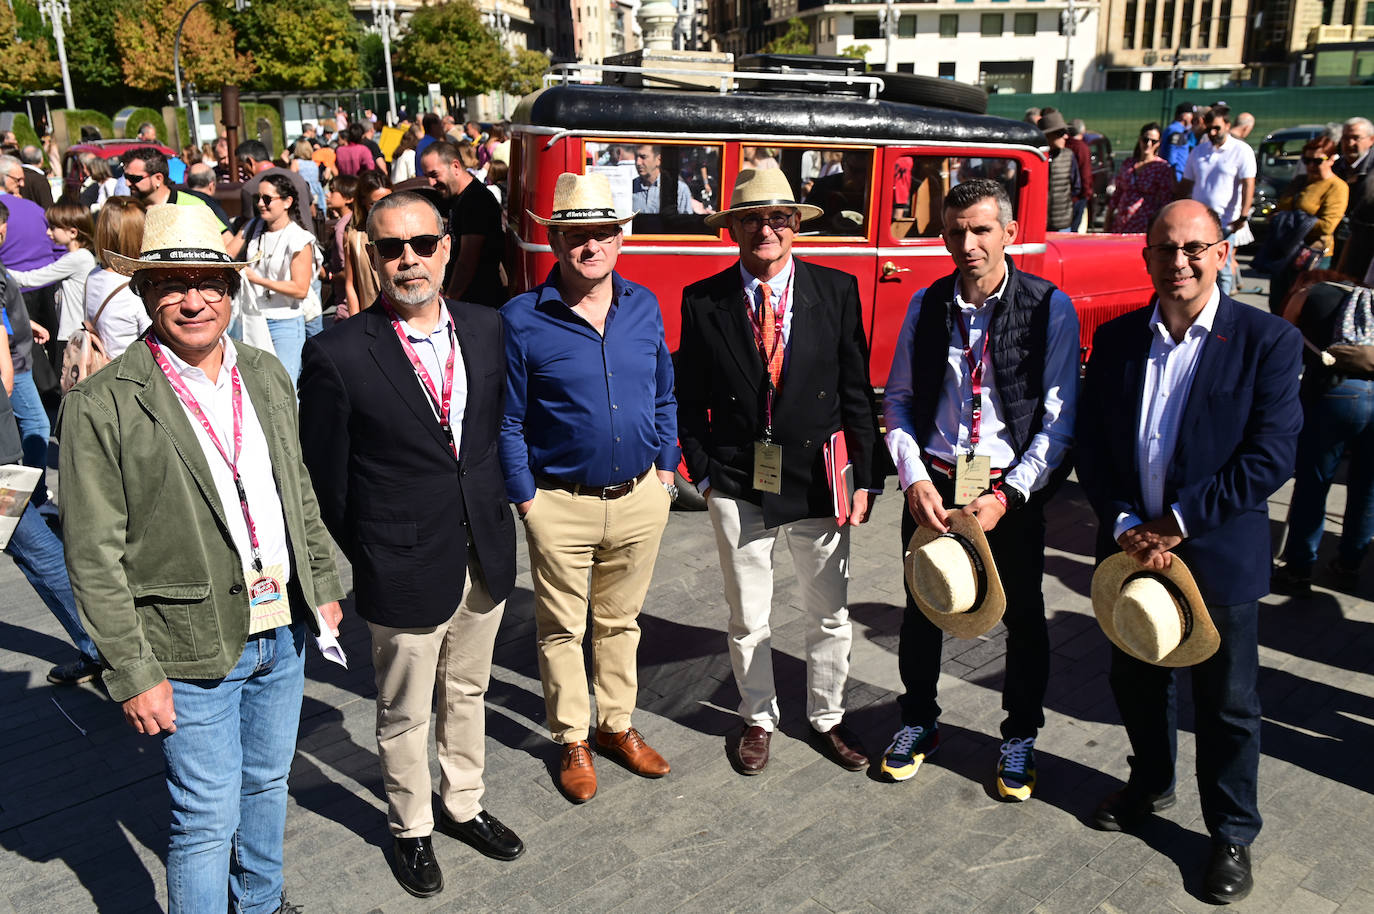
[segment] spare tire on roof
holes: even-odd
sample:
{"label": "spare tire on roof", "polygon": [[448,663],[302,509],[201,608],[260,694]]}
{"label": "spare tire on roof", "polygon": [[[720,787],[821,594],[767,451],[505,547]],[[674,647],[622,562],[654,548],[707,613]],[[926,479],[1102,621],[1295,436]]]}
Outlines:
{"label": "spare tire on roof", "polygon": [[884,86],[878,97],[888,100],[978,114],[987,113],[988,98],[984,88],[937,77],[897,72],[873,72],[869,74],[883,78]]}

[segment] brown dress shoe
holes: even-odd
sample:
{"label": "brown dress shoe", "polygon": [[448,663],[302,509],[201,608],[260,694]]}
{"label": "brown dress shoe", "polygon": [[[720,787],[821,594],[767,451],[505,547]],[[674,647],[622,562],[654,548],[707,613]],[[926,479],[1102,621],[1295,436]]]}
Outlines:
{"label": "brown dress shoe", "polygon": [[742,732],[736,744],[732,745],[731,760],[740,773],[746,775],[756,775],[762,772],[768,763],[771,732],[759,726],[748,726]]}
{"label": "brown dress shoe", "polygon": [[821,748],[822,753],[845,769],[852,771],[860,771],[868,767],[869,760],[856,736],[846,726],[838,724],[830,730],[825,732],[813,730],[814,738]]}
{"label": "brown dress shoe", "polygon": [[597,729],[595,737],[597,748],[604,754],[616,760],[634,773],[647,778],[659,778],[670,772],[670,766],[656,751],[649,747],[637,730],[632,727],[618,733],[610,733]]}
{"label": "brown dress shoe", "polygon": [[597,789],[597,783],[590,746],[586,739],[565,744],[562,749],[559,779],[559,786],[567,798],[575,803],[583,803],[594,797]]}

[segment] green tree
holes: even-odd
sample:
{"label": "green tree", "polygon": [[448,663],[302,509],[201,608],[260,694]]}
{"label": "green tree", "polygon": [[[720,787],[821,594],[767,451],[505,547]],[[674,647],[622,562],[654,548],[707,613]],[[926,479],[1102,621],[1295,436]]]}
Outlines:
{"label": "green tree", "polygon": [[794,17],[786,21],[787,30],[764,46],[763,53],[808,55],[815,53],[815,47],[811,40],[810,28],[804,21],[799,18]]}
{"label": "green tree", "polygon": [[[174,85],[174,40],[182,18],[194,0],[133,0],[127,8],[117,11],[114,17],[114,38],[123,53],[121,64],[125,83],[132,88],[151,91],[166,91]],[[200,90],[214,90],[228,84],[243,85],[254,75],[255,65],[251,54],[241,55],[235,52],[235,34],[229,24],[211,13],[211,4],[203,4],[192,11],[182,31],[182,78],[196,83]]]}
{"label": "green tree", "polygon": [[[0,4],[0,35],[4,40],[0,44],[0,100],[13,101],[30,91],[51,88],[61,82],[60,69],[49,43],[42,40],[23,24],[9,4]],[[16,3],[22,15],[24,4]]]}
{"label": "green tree", "polygon": [[438,82],[446,93],[461,96],[481,94],[499,88],[506,79],[510,61],[495,32],[483,24],[479,10],[470,0],[455,0],[431,5],[428,0],[425,5],[415,10],[404,33],[394,47],[393,64],[397,79],[421,91],[428,83]]}
{"label": "green tree", "polygon": [[84,103],[97,107],[121,107],[129,102],[129,87],[124,84],[123,56],[115,38],[115,20],[120,11],[137,13],[141,5],[131,0],[71,0],[72,20],[66,30],[65,45],[74,91],[83,98]]}
{"label": "green tree", "polygon": [[865,60],[866,56],[872,49],[870,45],[864,44],[859,45],[852,45],[841,51],[839,56],[853,58],[859,60]]}
{"label": "green tree", "polygon": [[369,87],[386,86],[385,60],[384,46],[380,34],[373,32],[365,32],[360,40],[359,49],[360,66],[363,74],[363,85]]}
{"label": "green tree", "polygon": [[253,58],[258,70],[248,85],[251,89],[282,90],[349,88],[363,85],[359,51],[362,28],[350,11],[347,0],[292,0],[288,2],[256,2],[232,18],[238,51]]}
{"label": "green tree", "polygon": [[518,98],[536,91],[542,87],[542,77],[548,71],[550,62],[548,57],[544,52],[523,48],[513,51],[507,79],[504,86],[506,92]]}

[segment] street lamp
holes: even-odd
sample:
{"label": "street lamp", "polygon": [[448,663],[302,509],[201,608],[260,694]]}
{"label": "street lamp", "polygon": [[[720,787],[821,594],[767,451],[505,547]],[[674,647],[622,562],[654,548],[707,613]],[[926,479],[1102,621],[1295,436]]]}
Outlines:
{"label": "street lamp", "polygon": [[[196,0],[186,10],[179,23],[174,40],[174,77],[177,107],[182,108],[186,104],[183,90],[180,61],[181,40],[184,28],[192,12],[199,6],[209,0]],[[188,130],[198,131],[198,113],[193,107],[188,116]],[[234,0],[235,12],[242,12],[250,6],[250,0]],[[199,143],[199,135],[193,135],[189,138],[194,142]],[[55,3],[59,0],[42,0],[46,3]],[[61,53],[61,43],[59,38],[59,53]],[[69,0],[61,0],[65,5]]]}
{"label": "street lamp", "polygon": [[885,72],[896,72],[896,63],[894,53],[894,49],[901,12],[895,5],[893,0],[887,0],[883,16],[885,37]]}
{"label": "street lamp", "polygon": [[40,14],[45,24],[50,18],[52,33],[56,43],[67,109],[74,109],[75,105],[65,49],[63,19],[70,23],[71,10],[69,0],[38,0]]}
{"label": "street lamp", "polygon": [[395,27],[396,5],[395,0],[371,0],[371,9],[375,24],[381,35],[384,53],[384,62],[389,102],[388,123],[394,125],[396,121],[396,104],[390,47],[391,37]]}
{"label": "street lamp", "polygon": [[[492,10],[482,14],[496,34],[503,54],[508,54],[508,36],[511,18],[508,13],[500,11],[497,0],[492,0]],[[498,120],[505,115],[506,103],[506,97],[505,86],[498,88],[499,117],[492,118]]]}

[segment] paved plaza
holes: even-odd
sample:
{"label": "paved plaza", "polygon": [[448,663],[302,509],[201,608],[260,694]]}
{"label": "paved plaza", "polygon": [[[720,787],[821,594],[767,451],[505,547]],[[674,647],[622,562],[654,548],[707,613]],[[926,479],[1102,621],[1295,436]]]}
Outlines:
{"label": "paved plaza", "polygon": [[[1179,803],[1137,836],[1098,832],[1085,824],[1097,802],[1126,776],[1127,745],[1107,685],[1107,646],[1087,601],[1094,527],[1089,508],[1071,479],[1050,506],[1045,587],[1053,649],[1051,684],[1038,752],[1040,782],[1032,802],[999,803],[993,786],[1005,633],[945,644],[940,750],[912,781],[893,785],[827,762],[806,740],[802,662],[804,630],[785,548],[776,551],[780,582],[774,600],[774,652],[784,718],[767,771],[750,779],[734,774],[724,753],[724,737],[738,727],[715,548],[705,513],[673,513],[642,620],[640,703],[635,724],[674,766],[668,778],[649,782],[599,758],[600,792],[585,806],[570,805],[555,788],[556,749],[547,737],[536,661],[528,560],[522,540],[518,581],[498,640],[489,702],[486,806],[523,837],[529,851],[514,863],[497,863],[440,834],[434,840],[447,887],[434,899],[413,899],[397,885],[386,863],[385,805],[373,734],[373,684],[366,627],[345,603],[346,672],[310,652],[286,841],[288,899],[311,914],[414,911],[1071,912],[1200,911],[1211,907],[1198,898],[1208,844],[1197,803],[1191,732],[1180,733]],[[135,735],[97,685],[56,689],[44,681],[48,668],[74,652],[59,627],[10,561],[0,562],[0,799],[0,912],[159,911],[164,907],[163,864],[168,813],[160,754],[152,739]],[[1309,600],[1268,597],[1261,606],[1261,690],[1264,718],[1260,788],[1265,827],[1254,847],[1256,890],[1237,910],[1310,913],[1374,911],[1374,808],[1368,764],[1374,752],[1374,582],[1368,572],[1352,594],[1319,587]],[[901,501],[889,492],[854,537],[850,598],[855,630],[847,720],[876,757],[896,727],[896,651],[902,599],[898,535]],[[1286,487],[1271,502],[1277,534],[1289,501]],[[1330,532],[1338,531],[1343,487],[1330,499]],[[1191,731],[1186,682],[1180,689],[1182,729]]]}

